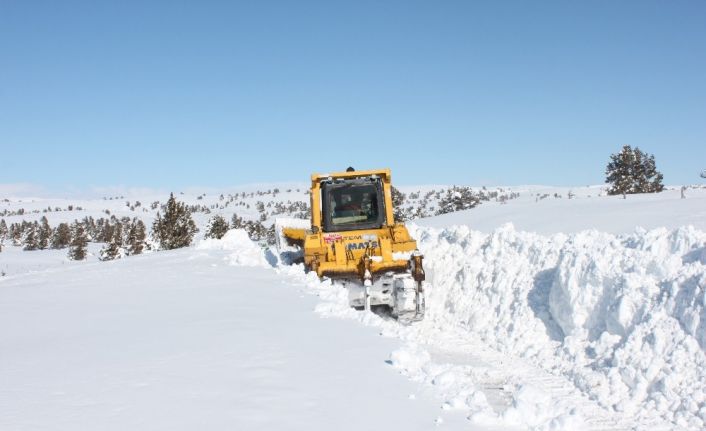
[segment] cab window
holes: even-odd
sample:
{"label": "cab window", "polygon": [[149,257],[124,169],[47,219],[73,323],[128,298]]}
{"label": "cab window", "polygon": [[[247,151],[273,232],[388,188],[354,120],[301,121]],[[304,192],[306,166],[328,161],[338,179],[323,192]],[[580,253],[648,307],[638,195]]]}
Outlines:
{"label": "cab window", "polygon": [[374,185],[360,185],[340,188],[332,191],[329,204],[331,223],[336,226],[348,224],[354,224],[365,223],[378,220],[379,212],[377,189]]}

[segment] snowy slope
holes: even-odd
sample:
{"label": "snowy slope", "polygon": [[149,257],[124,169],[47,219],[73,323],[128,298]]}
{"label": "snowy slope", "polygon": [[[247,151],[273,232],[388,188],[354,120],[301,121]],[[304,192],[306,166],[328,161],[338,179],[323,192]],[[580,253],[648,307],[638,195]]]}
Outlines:
{"label": "snowy slope", "polygon": [[[546,234],[578,232],[582,230],[593,229],[611,233],[631,233],[638,227],[649,229],[661,227],[676,228],[681,226],[692,225],[702,230],[706,230],[706,188],[695,188],[686,190],[686,199],[682,199],[679,188],[673,188],[657,194],[628,195],[624,200],[622,196],[605,196],[600,187],[567,188],[563,187],[544,187],[534,186],[512,188],[521,196],[504,204],[496,202],[484,202],[475,209],[447,214],[417,221],[418,225],[441,228],[452,225],[467,225],[475,230],[490,232],[506,223],[511,223],[519,230]],[[571,199],[567,199],[570,192],[575,196]]]}
{"label": "snowy slope", "polygon": [[[149,227],[161,205],[167,202],[171,192],[145,189],[140,191],[131,191],[105,195],[96,195],[88,197],[79,194],[74,197],[59,197],[49,196],[31,197],[0,195],[0,218],[5,219],[7,224],[25,221],[35,221],[46,215],[52,227],[63,222],[69,223],[88,217],[98,218],[114,216],[118,218],[127,217],[131,218],[136,217],[142,219]],[[198,207],[193,216],[198,226],[203,228],[213,215],[220,214],[230,219],[234,213],[246,219],[257,219],[260,215],[255,206],[259,202],[269,204],[295,202],[308,202],[307,186],[299,183],[279,183],[275,184],[248,185],[216,190],[201,188],[173,192],[176,199],[190,206]],[[268,207],[268,212],[272,212],[272,208]]]}

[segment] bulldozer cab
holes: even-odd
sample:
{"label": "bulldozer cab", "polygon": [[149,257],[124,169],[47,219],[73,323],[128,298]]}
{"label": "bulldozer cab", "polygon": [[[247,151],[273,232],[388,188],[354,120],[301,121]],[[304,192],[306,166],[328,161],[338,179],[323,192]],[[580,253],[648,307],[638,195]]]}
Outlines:
{"label": "bulldozer cab", "polygon": [[385,224],[384,215],[384,204],[382,184],[379,178],[362,178],[360,179],[342,179],[330,182],[324,182],[321,187],[323,224],[322,228],[323,232],[333,232],[381,228]]}
{"label": "bulldozer cab", "polygon": [[389,169],[370,171],[349,171],[341,173],[322,175],[316,174],[312,176],[312,226],[324,233],[377,229],[394,225],[392,217]]}

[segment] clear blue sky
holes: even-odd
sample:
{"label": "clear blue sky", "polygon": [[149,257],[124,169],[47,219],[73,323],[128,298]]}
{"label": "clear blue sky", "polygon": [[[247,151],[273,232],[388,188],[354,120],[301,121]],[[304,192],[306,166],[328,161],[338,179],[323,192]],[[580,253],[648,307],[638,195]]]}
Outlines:
{"label": "clear blue sky", "polygon": [[347,168],[391,167],[397,183],[532,184],[578,185],[602,183],[609,155],[628,143],[654,154],[667,183],[699,183],[698,173],[706,167],[706,1],[600,1],[580,2],[478,1],[222,2],[57,1],[1,0],[0,5],[0,183],[26,182],[55,187],[109,186],[113,185],[179,188],[190,185],[223,186],[253,182],[306,181],[310,173]]}

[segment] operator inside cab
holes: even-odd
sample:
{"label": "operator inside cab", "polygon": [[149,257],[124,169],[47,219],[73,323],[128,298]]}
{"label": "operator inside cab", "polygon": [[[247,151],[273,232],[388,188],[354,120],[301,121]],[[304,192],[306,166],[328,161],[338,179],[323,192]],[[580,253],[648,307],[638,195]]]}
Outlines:
{"label": "operator inside cab", "polygon": [[330,198],[331,221],[333,225],[338,225],[354,223],[365,223],[378,220],[379,210],[376,187],[373,185],[351,185],[351,186],[332,191]]}
{"label": "operator inside cab", "polygon": [[354,186],[349,188],[338,190],[332,193],[331,199],[332,221],[334,225],[356,222],[366,222],[377,219],[378,215],[377,194],[374,186]]}

